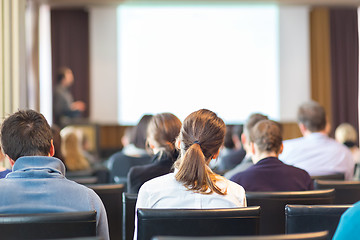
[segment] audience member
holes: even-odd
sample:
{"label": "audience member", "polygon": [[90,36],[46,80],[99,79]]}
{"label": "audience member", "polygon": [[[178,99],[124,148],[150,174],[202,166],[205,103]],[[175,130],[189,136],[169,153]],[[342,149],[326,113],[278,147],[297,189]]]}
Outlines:
{"label": "audience member", "polygon": [[330,138],[327,134],[327,126],[325,110],[320,104],[314,101],[310,101],[301,105],[298,110],[298,116],[299,128],[304,137],[284,141],[284,148],[283,152],[280,156],[280,158],[284,163],[298,167],[307,171],[312,176],[319,176],[340,173],[344,173],[346,180],[351,180],[354,173],[354,162],[350,150],[345,146]]}
{"label": "audience member", "polygon": [[258,113],[254,113],[249,116],[244,125],[244,130],[242,134],[241,135],[241,141],[244,149],[246,153],[246,155],[242,161],[234,168],[223,175],[228,179],[229,179],[236,174],[244,171],[250,167],[254,164],[251,158],[250,137],[250,132],[252,128],[256,125],[256,123],[262,120],[266,120],[269,118],[268,117],[262,114]]}
{"label": "audience member", "polygon": [[143,115],[136,127],[130,127],[126,128],[124,136],[122,138],[123,149],[120,151],[112,155],[107,162],[107,166],[110,171],[110,177],[112,182],[121,183],[126,184],[127,180],[127,175],[131,167],[139,165],[150,164],[151,157],[146,150],[146,131],[149,123],[153,115]]}
{"label": "audience member", "polygon": [[178,151],[175,147],[175,140],[180,131],[181,125],[181,121],[174,115],[170,113],[161,113],[153,116],[148,125],[147,130],[147,141],[149,149],[154,155],[152,159],[152,163],[144,165],[132,167],[128,174],[128,193],[137,193],[142,185],[147,181],[151,179],[171,172],[172,165],[178,156]]}
{"label": "audience member", "polygon": [[[220,150],[219,158],[211,161],[209,166],[213,169],[213,171],[222,175],[226,172],[232,169],[242,161],[246,154],[245,150],[242,147],[239,135],[235,131],[242,130],[242,126],[238,126],[226,125],[226,131],[224,143]],[[241,132],[240,135],[241,137]]]}
{"label": "audience member", "polygon": [[[11,170],[4,168],[6,167],[0,166],[0,178],[5,178],[7,174],[11,172]],[[5,159],[5,156],[2,150],[1,145],[0,148],[0,163],[3,163]]]}
{"label": "audience member", "polygon": [[92,190],[82,185],[76,183],[65,178],[65,166],[59,159],[52,157],[54,154],[54,149],[51,129],[43,115],[33,110],[23,110],[15,113],[6,118],[2,124],[1,131],[1,143],[6,157],[11,163],[13,167],[13,172],[9,173],[4,179],[0,179],[0,196],[7,196],[0,199],[0,213],[14,214],[29,213],[63,212],[84,211],[89,211],[96,210],[97,214],[97,235],[104,239],[109,239],[108,226],[106,213],[102,202],[96,193]]}
{"label": "audience member", "polygon": [[357,132],[353,126],[351,124],[347,123],[342,123],[336,128],[335,133],[335,139],[349,148],[352,153],[354,162],[359,165],[360,162],[360,150],[358,146],[357,145],[358,136]]}
{"label": "audience member", "polygon": [[313,190],[313,181],[307,172],[303,170],[283,163],[277,158],[283,149],[281,128],[280,130],[279,124],[269,120],[262,120],[255,125],[251,130],[250,135],[250,146],[254,165],[250,167],[246,170],[233,176],[231,180],[243,186],[246,191],[298,191]]}
{"label": "audience member", "polygon": [[222,208],[245,207],[246,203],[245,191],[241,186],[226,179],[212,172],[208,165],[210,161],[219,155],[220,148],[223,143],[225,134],[225,125],[222,119],[213,112],[203,109],[192,113],[185,119],[179,135],[176,142],[176,146],[180,148],[180,158],[174,163],[175,172],[151,180],[145,183],[140,189],[137,200],[136,208],[190,208],[194,209],[211,208]]}
{"label": "audience member", "polygon": [[340,240],[357,239],[360,233],[360,216],[359,218],[360,212],[360,202],[357,202],[351,207],[343,213],[341,217],[335,233],[332,239],[335,240]]}
{"label": "audience member", "polygon": [[59,70],[57,77],[58,84],[57,85],[54,92],[53,97],[54,121],[55,123],[62,128],[69,124],[73,122],[73,120],[80,117],[82,112],[84,111],[86,107],[84,102],[80,101],[74,101],[71,93],[69,89],[74,82],[74,78],[73,73],[71,69],[66,67],[64,67]]}
{"label": "audience member", "polygon": [[54,124],[51,128],[53,139],[53,141],[55,152],[53,157],[55,157],[61,160],[62,161],[64,161],[64,155],[63,157],[61,146],[62,146],[62,142],[61,133],[60,135],[61,130],[58,126]]}
{"label": "audience member", "polygon": [[66,127],[61,131],[62,141],[62,152],[64,156],[64,162],[66,167],[68,171],[74,171],[89,170],[90,166],[89,162],[85,157],[82,150],[82,135],[81,137],[82,132],[72,127]]}

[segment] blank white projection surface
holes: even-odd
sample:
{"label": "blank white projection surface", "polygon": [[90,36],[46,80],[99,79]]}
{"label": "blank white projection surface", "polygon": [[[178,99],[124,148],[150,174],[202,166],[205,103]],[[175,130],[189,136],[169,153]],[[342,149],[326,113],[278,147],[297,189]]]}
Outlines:
{"label": "blank white projection surface", "polygon": [[222,6],[143,6],[123,5],[118,8],[119,74],[119,120],[121,124],[135,124],[144,113],[151,113],[172,112],[182,120],[193,111],[203,108],[207,108],[215,112],[228,123],[239,123],[246,119],[252,112],[262,112],[275,119],[279,117],[278,68],[278,9],[274,6],[240,6],[236,5]]}

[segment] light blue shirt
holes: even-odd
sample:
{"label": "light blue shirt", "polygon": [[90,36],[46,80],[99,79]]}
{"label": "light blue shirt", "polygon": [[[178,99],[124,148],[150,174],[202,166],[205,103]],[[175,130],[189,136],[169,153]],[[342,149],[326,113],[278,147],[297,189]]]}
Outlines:
{"label": "light blue shirt", "polygon": [[339,224],[333,237],[333,240],[344,240],[355,239],[359,239],[360,233],[360,202],[358,202],[355,204],[350,208],[346,211],[345,211],[341,217]]}
{"label": "light blue shirt", "polygon": [[278,157],[285,163],[306,170],[311,176],[330,175],[328,174],[345,173],[345,180],[350,180],[353,178],[354,170],[354,163],[351,152],[348,148],[322,133],[312,133],[304,137],[284,141],[284,146],[283,153]]}
{"label": "light blue shirt", "polygon": [[20,214],[21,213],[33,213],[87,211],[97,210],[97,235],[102,237],[103,239],[108,240],[109,236],[107,218],[106,212],[102,202],[98,195],[92,190],[82,185],[76,183],[65,178],[65,166],[59,159],[51,157],[39,156],[32,156],[18,158],[13,167],[13,172],[9,173],[6,178],[0,179],[0,213]]}

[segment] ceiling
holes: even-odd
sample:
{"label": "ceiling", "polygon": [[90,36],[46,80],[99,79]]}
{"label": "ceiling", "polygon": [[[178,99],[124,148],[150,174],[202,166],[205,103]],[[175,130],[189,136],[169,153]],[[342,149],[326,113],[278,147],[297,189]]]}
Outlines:
{"label": "ceiling", "polygon": [[[225,2],[221,0],[196,0],[198,1],[190,0],[159,0],[155,1],[143,0],[27,0],[39,3],[48,4],[54,7],[81,7],[88,6],[111,5],[117,5],[125,2],[146,3],[152,2],[161,3],[177,2],[178,3],[208,3]],[[321,6],[360,6],[360,0],[250,0],[226,0],[226,2],[232,3],[268,3],[274,3],[282,5],[298,5]]]}

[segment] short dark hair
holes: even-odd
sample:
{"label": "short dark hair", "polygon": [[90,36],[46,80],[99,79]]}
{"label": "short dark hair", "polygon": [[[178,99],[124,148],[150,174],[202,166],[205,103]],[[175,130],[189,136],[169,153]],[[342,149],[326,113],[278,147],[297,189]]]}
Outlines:
{"label": "short dark hair", "polygon": [[273,121],[269,120],[261,120],[251,129],[250,136],[250,141],[256,144],[261,152],[273,152],[279,153],[281,147],[282,141],[282,137],[281,130],[279,124]]}
{"label": "short dark hair", "polygon": [[68,67],[64,66],[64,67],[59,68],[57,75],[57,83],[61,83],[61,82],[65,77],[66,72],[70,70],[72,70]]}
{"label": "short dark hair", "polygon": [[268,117],[265,115],[258,113],[254,113],[250,115],[244,125],[244,135],[245,133],[246,137],[250,137],[250,134],[251,130],[259,121],[264,120],[268,120]]}
{"label": "short dark hair", "polygon": [[49,154],[51,147],[52,134],[50,126],[43,115],[33,110],[21,110],[7,117],[2,124],[1,129],[1,143],[4,153],[8,155],[12,160],[16,161],[19,157],[26,156],[46,156]]}
{"label": "short dark hair", "polygon": [[304,102],[300,107],[299,106],[297,118],[298,116],[298,122],[303,124],[308,130],[312,132],[316,132],[324,130],[326,126],[326,116],[325,109],[318,103],[314,101]]}
{"label": "short dark hair", "polygon": [[148,114],[144,115],[142,117],[135,128],[132,134],[132,136],[130,142],[136,146],[138,148],[145,149],[146,147],[147,129],[149,123],[153,116],[154,115]]}

